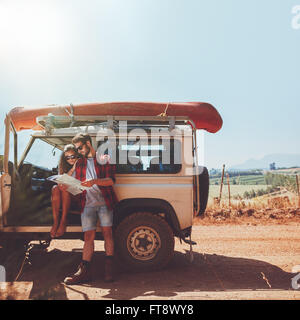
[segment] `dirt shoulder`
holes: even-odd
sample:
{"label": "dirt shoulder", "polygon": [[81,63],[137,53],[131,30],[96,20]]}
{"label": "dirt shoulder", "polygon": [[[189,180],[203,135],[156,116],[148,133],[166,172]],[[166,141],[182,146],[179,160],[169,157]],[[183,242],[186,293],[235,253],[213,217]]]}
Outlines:
{"label": "dirt shoulder", "polygon": [[238,224],[245,225],[249,224],[258,225],[277,225],[294,224],[296,225],[300,223],[300,208],[289,207],[291,208],[263,208],[265,209],[245,208],[234,209],[226,208],[208,208],[206,211],[204,216],[198,217],[194,219],[194,225],[211,225]]}
{"label": "dirt shoulder", "polygon": [[86,285],[70,286],[65,286],[62,282],[65,276],[74,271],[81,258],[82,240],[54,240],[46,252],[32,252],[30,257],[31,265],[26,265],[18,281],[4,284],[1,291],[3,299],[55,299],[59,300],[72,299],[106,299],[119,300],[144,299],[148,300],[165,299],[187,300],[216,299],[300,299],[300,291],[292,288],[292,279],[296,274],[291,273],[294,266],[300,265],[300,225],[298,219],[284,223],[266,223],[251,217],[230,223],[223,220],[216,223],[208,217],[196,220],[191,238],[198,243],[193,248],[193,263],[189,259],[189,246],[176,240],[175,254],[169,266],[164,271],[136,273],[125,271],[121,265],[117,265],[117,279],[113,284],[108,284],[103,281],[103,272],[104,250],[103,241],[96,241],[96,252],[93,259],[93,270],[94,278],[92,282]]}

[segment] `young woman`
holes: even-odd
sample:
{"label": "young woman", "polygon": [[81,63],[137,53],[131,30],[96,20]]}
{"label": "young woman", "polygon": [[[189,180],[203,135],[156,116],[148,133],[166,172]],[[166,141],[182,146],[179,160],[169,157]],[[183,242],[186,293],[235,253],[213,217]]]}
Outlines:
{"label": "young woman", "polygon": [[[72,195],[67,191],[64,185],[55,185],[52,189],[52,195],[51,199],[52,203],[53,219],[53,225],[51,229],[50,234],[52,238],[59,237],[63,235],[66,229],[67,221],[67,214],[69,210],[72,199]],[[66,145],[62,154],[59,162],[58,169],[59,174],[75,175],[75,165],[79,157],[79,155],[76,149],[72,144]],[[59,220],[60,207],[62,211],[61,219]]]}

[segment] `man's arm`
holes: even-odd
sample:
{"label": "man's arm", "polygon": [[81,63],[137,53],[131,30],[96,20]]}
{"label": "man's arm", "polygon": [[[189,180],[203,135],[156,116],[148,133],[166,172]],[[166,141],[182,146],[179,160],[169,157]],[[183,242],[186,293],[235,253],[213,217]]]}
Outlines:
{"label": "man's arm", "polygon": [[109,178],[96,179],[96,184],[100,186],[112,186],[114,183],[113,179],[108,177]]}
{"label": "man's arm", "polygon": [[97,179],[87,180],[81,183],[81,185],[87,187],[91,187],[95,184],[99,186],[104,186],[104,187],[108,186],[112,186],[114,183],[114,181],[110,178],[105,178],[99,179],[99,178]]}
{"label": "man's arm", "polygon": [[108,163],[105,166],[105,178],[99,178],[91,180],[88,180],[81,183],[82,185],[87,187],[91,187],[95,184],[99,186],[107,187],[108,186],[112,186],[115,182],[115,174],[116,166]]}

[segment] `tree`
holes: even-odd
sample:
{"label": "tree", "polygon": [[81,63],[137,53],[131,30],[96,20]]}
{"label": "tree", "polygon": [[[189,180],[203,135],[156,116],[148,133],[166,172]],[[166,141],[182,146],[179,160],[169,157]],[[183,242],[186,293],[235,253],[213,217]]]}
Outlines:
{"label": "tree", "polygon": [[270,170],[276,170],[276,167],[275,162],[272,163],[268,166],[270,166]]}

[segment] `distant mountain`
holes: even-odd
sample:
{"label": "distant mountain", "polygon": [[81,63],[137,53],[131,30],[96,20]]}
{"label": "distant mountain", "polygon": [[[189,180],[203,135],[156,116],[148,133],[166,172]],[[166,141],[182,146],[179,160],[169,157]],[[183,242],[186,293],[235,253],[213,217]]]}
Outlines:
{"label": "distant mountain", "polygon": [[260,169],[270,169],[270,165],[271,163],[275,163],[276,168],[283,167],[296,167],[296,166],[300,167],[300,154],[270,154],[265,156],[261,159],[250,159],[241,164],[237,165],[234,165],[228,169],[233,170],[239,170]]}

